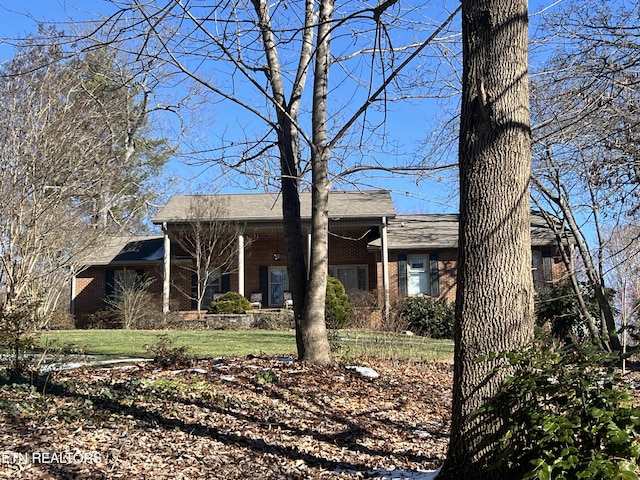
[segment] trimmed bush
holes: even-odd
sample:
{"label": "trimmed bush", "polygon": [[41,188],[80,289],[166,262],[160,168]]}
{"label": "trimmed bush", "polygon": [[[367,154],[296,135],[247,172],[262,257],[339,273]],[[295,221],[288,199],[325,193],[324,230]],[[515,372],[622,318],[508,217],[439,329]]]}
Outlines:
{"label": "trimmed bush", "polygon": [[325,305],[325,320],[328,329],[339,329],[344,328],[346,324],[352,320],[353,316],[353,310],[350,304],[348,296],[341,282],[337,279],[329,276],[327,279],[327,287]]}
{"label": "trimmed bush", "polygon": [[397,301],[393,308],[392,316],[402,319],[407,324],[407,329],[413,333],[436,339],[449,339],[453,338],[455,310],[452,304],[443,299],[441,300],[430,297],[403,297]]}
{"label": "trimmed bush", "polygon": [[246,312],[252,310],[252,304],[244,296],[236,292],[227,292],[218,299],[212,302],[207,313],[214,314],[241,314]]}

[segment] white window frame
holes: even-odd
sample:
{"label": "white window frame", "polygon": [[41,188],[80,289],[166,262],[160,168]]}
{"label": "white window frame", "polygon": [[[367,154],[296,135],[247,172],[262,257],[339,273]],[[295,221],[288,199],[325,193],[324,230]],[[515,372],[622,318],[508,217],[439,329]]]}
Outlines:
{"label": "white window frame", "polygon": [[[422,296],[429,295],[430,289],[430,259],[429,254],[424,254],[422,255],[407,255],[407,294],[410,296]],[[411,288],[416,285],[419,286],[417,290]],[[422,262],[422,267],[417,266]]]}

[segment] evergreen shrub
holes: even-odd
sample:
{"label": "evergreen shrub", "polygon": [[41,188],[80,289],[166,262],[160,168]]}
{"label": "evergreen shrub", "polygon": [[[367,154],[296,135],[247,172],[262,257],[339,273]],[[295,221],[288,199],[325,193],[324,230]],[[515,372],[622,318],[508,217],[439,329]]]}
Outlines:
{"label": "evergreen shrub", "polygon": [[638,462],[640,458],[640,444],[637,439],[640,432],[640,408],[634,406],[633,397],[626,389],[619,371],[616,367],[619,357],[604,352],[594,345],[571,344],[556,349],[549,337],[537,339],[530,347],[520,352],[511,352],[505,355],[507,372],[501,392],[489,402],[487,409],[502,421],[504,435],[501,444],[495,447],[499,453],[499,466],[507,465],[518,479],[637,479]]}
{"label": "evergreen shrub", "polygon": [[353,318],[353,310],[343,285],[338,279],[329,276],[327,279],[327,285],[325,305],[325,320],[328,329],[340,329],[345,327]]}
{"label": "evergreen shrub", "polygon": [[237,292],[227,292],[219,298],[213,301],[208,309],[208,313],[213,314],[241,314],[252,310],[252,304],[244,296]]}
{"label": "evergreen shrub", "polygon": [[403,319],[407,326],[407,329],[413,333],[436,339],[449,339],[453,338],[455,311],[453,304],[443,299],[437,299],[426,296],[418,297],[404,297],[399,299],[394,305],[392,315]]}

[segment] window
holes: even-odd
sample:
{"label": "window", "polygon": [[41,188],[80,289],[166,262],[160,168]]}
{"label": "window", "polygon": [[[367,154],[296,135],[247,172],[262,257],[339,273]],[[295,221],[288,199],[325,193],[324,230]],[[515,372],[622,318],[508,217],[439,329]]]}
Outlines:
{"label": "window", "polygon": [[125,293],[135,290],[139,290],[143,288],[143,284],[144,270],[124,270],[107,270],[105,274],[105,296],[113,302],[121,302]]}
{"label": "window", "polygon": [[282,267],[270,267],[269,270],[268,284],[269,300],[269,305],[284,305],[284,291],[288,289],[288,277],[286,268]]}
{"label": "window", "polygon": [[[221,279],[222,277],[220,269],[216,269],[208,274],[203,270],[200,276],[200,281],[203,283],[204,293],[201,304],[203,308],[207,308],[215,298],[215,295],[222,292],[222,285]],[[198,287],[197,289],[198,276],[196,272],[192,272],[192,308],[197,308]]]}
{"label": "window", "polygon": [[412,296],[424,294],[428,294],[428,280],[427,257],[408,256],[407,265],[408,295]]}
{"label": "window", "polygon": [[413,255],[399,255],[398,260],[398,273],[399,291],[402,296],[410,296],[427,295],[435,297],[440,296],[438,254],[432,252],[431,254]]}
{"label": "window", "polygon": [[545,286],[553,282],[553,261],[552,252],[547,250],[540,251],[535,249],[532,253],[532,267],[534,283],[535,287],[541,291],[545,291]]}
{"label": "window", "polygon": [[329,275],[339,280],[344,286],[346,292],[357,290],[368,290],[368,271],[366,266],[354,265],[347,265],[343,266],[329,266]]}

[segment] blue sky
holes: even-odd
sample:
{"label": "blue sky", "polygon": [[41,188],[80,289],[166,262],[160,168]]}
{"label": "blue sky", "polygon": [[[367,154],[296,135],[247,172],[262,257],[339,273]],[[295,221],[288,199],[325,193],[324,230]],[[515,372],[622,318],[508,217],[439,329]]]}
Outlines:
{"label": "blue sky", "polygon": [[[0,0],[0,37],[19,37],[36,31],[37,26],[29,15],[38,20],[58,22],[62,29],[67,22],[84,20],[94,18],[97,13],[107,14],[114,10],[113,6],[106,0],[27,0],[20,2],[13,0]],[[419,179],[415,176],[405,176],[393,178],[380,176],[365,180],[366,188],[383,188],[392,190],[398,213],[423,213],[456,212],[458,208],[457,201],[451,182]],[[437,104],[423,102],[412,105],[408,104],[395,105],[388,114],[386,128],[390,135],[400,146],[399,151],[409,156],[416,154],[419,150],[420,143],[426,138],[428,125],[439,113]],[[212,179],[212,169],[189,167],[174,161],[168,169],[168,175],[189,179],[188,185],[205,185],[214,183],[225,191],[237,191],[237,188],[220,181]],[[217,120],[211,128],[224,130],[235,124],[233,116],[218,110]],[[10,45],[0,43],[0,60],[6,60],[12,56],[13,50]],[[383,163],[385,158],[379,158]],[[445,175],[450,176],[453,172]]]}

